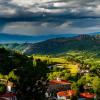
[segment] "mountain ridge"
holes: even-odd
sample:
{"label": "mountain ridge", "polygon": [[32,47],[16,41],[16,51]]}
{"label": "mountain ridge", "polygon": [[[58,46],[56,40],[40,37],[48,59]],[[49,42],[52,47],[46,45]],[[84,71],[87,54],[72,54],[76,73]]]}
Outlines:
{"label": "mountain ridge", "polygon": [[93,35],[95,36],[88,35],[84,34],[86,35],[80,35],[73,37],[68,38],[66,37],[54,38],[46,40],[41,42],[35,43],[24,43],[20,44],[16,43],[12,44],[14,43],[10,44],[9,43],[7,44],[1,44],[1,47],[4,47],[8,49],[11,49],[19,51],[25,54],[31,55],[34,54],[57,54],[70,51],[71,50],[80,50],[78,51],[87,50],[94,51],[94,49],[96,50],[100,50],[100,35]]}
{"label": "mountain ridge", "polygon": [[[31,43],[35,43],[50,39],[54,38],[67,37],[67,38],[74,37],[82,34],[69,33],[65,34],[51,34],[37,35],[20,35],[16,34],[4,33],[0,33],[0,39],[1,37],[0,42],[1,43],[25,43],[26,42]],[[91,35],[91,36],[100,34],[100,32],[96,32],[92,33],[89,33],[85,35]]]}

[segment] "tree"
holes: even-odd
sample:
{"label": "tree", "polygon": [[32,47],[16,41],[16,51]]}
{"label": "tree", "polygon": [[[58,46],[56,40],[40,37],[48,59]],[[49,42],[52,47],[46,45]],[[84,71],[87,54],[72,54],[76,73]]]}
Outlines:
{"label": "tree", "polygon": [[93,89],[94,91],[97,95],[98,96],[100,96],[100,79],[97,75],[96,78],[95,76],[92,82]]}
{"label": "tree", "polygon": [[6,90],[6,86],[4,84],[0,84],[0,93],[4,93]]}

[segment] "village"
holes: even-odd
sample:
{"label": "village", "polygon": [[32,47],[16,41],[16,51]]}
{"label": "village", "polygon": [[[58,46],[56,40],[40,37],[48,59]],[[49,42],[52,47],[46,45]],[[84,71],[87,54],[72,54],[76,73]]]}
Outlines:
{"label": "village", "polygon": [[[56,79],[58,80],[51,80],[49,81],[49,85],[47,90],[45,94],[45,95],[47,99],[48,100],[96,100],[96,94],[90,93],[87,91],[89,87],[90,88],[89,86],[84,86],[85,90],[85,92],[83,93],[78,94],[76,90],[72,90],[71,88],[71,84],[73,84],[67,80],[63,80],[59,78]],[[8,82],[5,93],[0,93],[0,100],[18,100],[16,95],[16,91],[14,89],[15,85],[14,87],[14,83],[10,82]],[[1,79],[0,81],[5,82],[5,80]]]}
{"label": "village", "polygon": [[[72,82],[69,81],[71,80],[65,80],[61,78],[59,76],[57,77],[53,80],[49,80],[48,82],[48,86],[46,91],[45,94],[46,100],[97,100],[96,98],[96,94],[94,93],[89,92],[89,89],[93,88],[92,87],[89,83],[83,86],[82,86],[77,90],[72,89]],[[16,85],[12,82],[8,80],[4,79],[0,79],[0,85],[1,83],[5,86],[5,90],[4,91],[0,93],[0,100],[18,100],[17,97]],[[90,72],[89,71],[88,69],[86,70],[79,70],[80,74],[80,75],[84,75]],[[53,66],[48,66],[49,69],[52,69],[52,67],[56,67],[60,68],[64,67],[60,64],[57,64]],[[27,91],[31,88],[29,87],[28,86]]]}

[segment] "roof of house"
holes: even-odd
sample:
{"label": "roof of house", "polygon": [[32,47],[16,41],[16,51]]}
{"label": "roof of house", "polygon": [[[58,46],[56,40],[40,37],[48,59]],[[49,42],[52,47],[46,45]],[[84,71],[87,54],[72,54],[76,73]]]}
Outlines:
{"label": "roof of house", "polygon": [[69,81],[65,80],[59,80],[61,81],[55,80],[50,80],[49,83],[52,84],[71,84]]}
{"label": "roof of house", "polygon": [[0,100],[7,100],[4,98],[0,97]]}
{"label": "roof of house", "polygon": [[75,95],[76,94],[76,90],[68,90],[66,91],[62,91],[57,93],[58,96],[66,96],[64,97]]}
{"label": "roof of house", "polygon": [[97,95],[92,93],[87,92],[89,93],[85,92],[87,93],[81,93],[80,96],[88,99],[89,99],[93,98]]}
{"label": "roof of house", "polygon": [[13,97],[17,95],[14,93],[6,93],[0,96],[3,97]]}
{"label": "roof of house", "polygon": [[8,82],[7,86],[8,85],[9,86],[13,86],[13,82]]}

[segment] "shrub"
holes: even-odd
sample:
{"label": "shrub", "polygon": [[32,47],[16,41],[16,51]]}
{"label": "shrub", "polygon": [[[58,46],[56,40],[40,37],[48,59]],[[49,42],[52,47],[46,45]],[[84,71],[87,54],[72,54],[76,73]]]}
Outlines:
{"label": "shrub", "polygon": [[4,93],[6,90],[6,86],[4,84],[0,84],[0,93]]}

